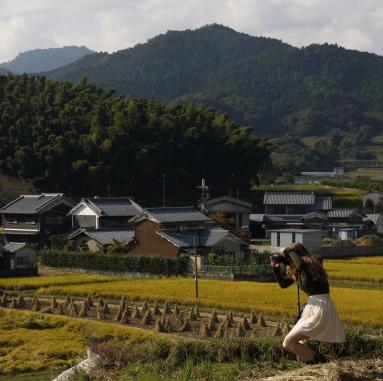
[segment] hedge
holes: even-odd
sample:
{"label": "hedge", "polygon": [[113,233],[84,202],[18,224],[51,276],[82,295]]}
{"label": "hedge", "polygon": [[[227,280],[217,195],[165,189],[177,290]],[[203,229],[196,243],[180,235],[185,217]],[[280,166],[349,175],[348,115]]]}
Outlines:
{"label": "hedge", "polygon": [[133,272],[154,274],[175,275],[181,275],[187,273],[188,261],[188,257],[182,256],[175,258],[171,258],[156,256],[135,256],[123,255],[103,254],[88,252],[84,253],[78,252],[72,252],[56,250],[44,250],[39,253],[40,259],[40,263],[47,266],[58,267],[79,268],[83,269],[118,272]]}

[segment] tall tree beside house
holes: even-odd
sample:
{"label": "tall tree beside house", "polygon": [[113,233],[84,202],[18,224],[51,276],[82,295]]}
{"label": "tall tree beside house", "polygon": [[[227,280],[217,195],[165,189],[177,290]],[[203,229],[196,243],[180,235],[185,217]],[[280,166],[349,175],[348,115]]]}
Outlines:
{"label": "tall tree beside house", "polygon": [[1,207],[10,201],[17,198],[21,194],[32,194],[36,192],[33,185],[22,179],[5,176],[0,176],[0,207]]}
{"label": "tall tree beside house", "polygon": [[84,79],[76,86],[66,82],[53,82],[37,76],[16,76],[0,77],[0,171],[8,175],[21,177],[30,181],[37,187],[45,191],[56,192],[60,191],[72,196],[105,195],[110,191],[115,194],[138,194],[150,201],[156,192],[160,197],[161,187],[159,180],[164,172],[169,182],[167,193],[189,194],[202,177],[206,177],[217,192],[227,190],[230,174],[236,173],[237,186],[248,188],[251,183],[256,181],[259,168],[269,159],[269,143],[253,135],[250,130],[235,123],[222,114],[201,105],[168,105],[146,100],[114,96],[111,92],[98,89]]}

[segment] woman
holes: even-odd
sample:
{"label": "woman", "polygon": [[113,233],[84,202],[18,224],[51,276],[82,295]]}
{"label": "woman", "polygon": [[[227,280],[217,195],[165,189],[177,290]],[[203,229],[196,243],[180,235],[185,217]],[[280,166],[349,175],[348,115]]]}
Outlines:
{"label": "woman", "polygon": [[288,265],[278,263],[273,260],[271,262],[276,278],[281,288],[285,288],[296,282],[303,291],[307,293],[309,297],[301,317],[296,324],[285,338],[283,344],[283,348],[288,351],[295,354],[303,361],[307,363],[316,363],[326,361],[323,357],[304,344],[304,340],[313,339],[326,342],[339,343],[345,341],[344,331],[336,309],[329,295],[329,285],[326,272],[318,261],[314,257],[310,255],[306,248],[300,243],[294,243],[281,250],[281,254],[288,258]]}

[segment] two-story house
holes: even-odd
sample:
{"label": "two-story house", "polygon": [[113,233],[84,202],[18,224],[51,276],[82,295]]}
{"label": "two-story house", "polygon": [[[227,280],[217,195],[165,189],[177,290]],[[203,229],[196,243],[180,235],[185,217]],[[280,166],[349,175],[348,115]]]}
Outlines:
{"label": "two-story house", "polygon": [[221,228],[211,222],[208,217],[193,207],[161,207],[159,208],[151,208],[145,209],[142,213],[131,219],[131,222],[134,226],[135,245],[132,249],[132,254],[143,255],[157,255],[174,257],[182,253],[193,253],[195,248],[203,263],[204,256],[210,252],[215,252],[225,254],[230,254],[239,259],[243,258],[248,247],[246,243],[228,231]]}
{"label": "two-story house", "polygon": [[[224,212],[226,217],[230,218],[234,221],[237,228],[248,227],[249,225],[249,216],[252,210],[252,204],[246,201],[235,198],[228,196],[221,196],[206,200],[203,205],[207,213],[210,214],[217,212]],[[200,209],[202,206],[202,202],[199,205]]]}
{"label": "two-story house", "polygon": [[66,197],[60,193],[45,193],[38,195],[22,195],[18,198],[4,206],[0,211],[2,216],[3,230],[3,234],[6,242],[21,242],[35,244],[42,246],[47,244],[49,236],[55,234],[61,234],[69,231],[71,226],[70,219],[66,216],[68,212],[74,205],[73,201]]}
{"label": "two-story house", "polygon": [[133,217],[142,213],[143,208],[135,202],[130,197],[108,198],[84,198],[67,214],[71,219],[71,224],[73,232],[68,236],[68,239],[74,241],[76,249],[94,251],[105,251],[107,247],[115,243],[127,245],[134,239],[134,234],[133,227],[129,221]]}

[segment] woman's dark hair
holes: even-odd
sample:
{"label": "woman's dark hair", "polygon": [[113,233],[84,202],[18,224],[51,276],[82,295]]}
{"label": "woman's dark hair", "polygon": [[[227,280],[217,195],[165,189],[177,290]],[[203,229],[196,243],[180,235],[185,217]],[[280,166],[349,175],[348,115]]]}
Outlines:
{"label": "woman's dark hair", "polygon": [[302,260],[306,265],[312,276],[313,280],[327,281],[328,279],[327,273],[321,264],[316,257],[311,255],[304,245],[300,243],[293,243],[285,248],[284,253],[288,255],[292,251],[296,253]]}

